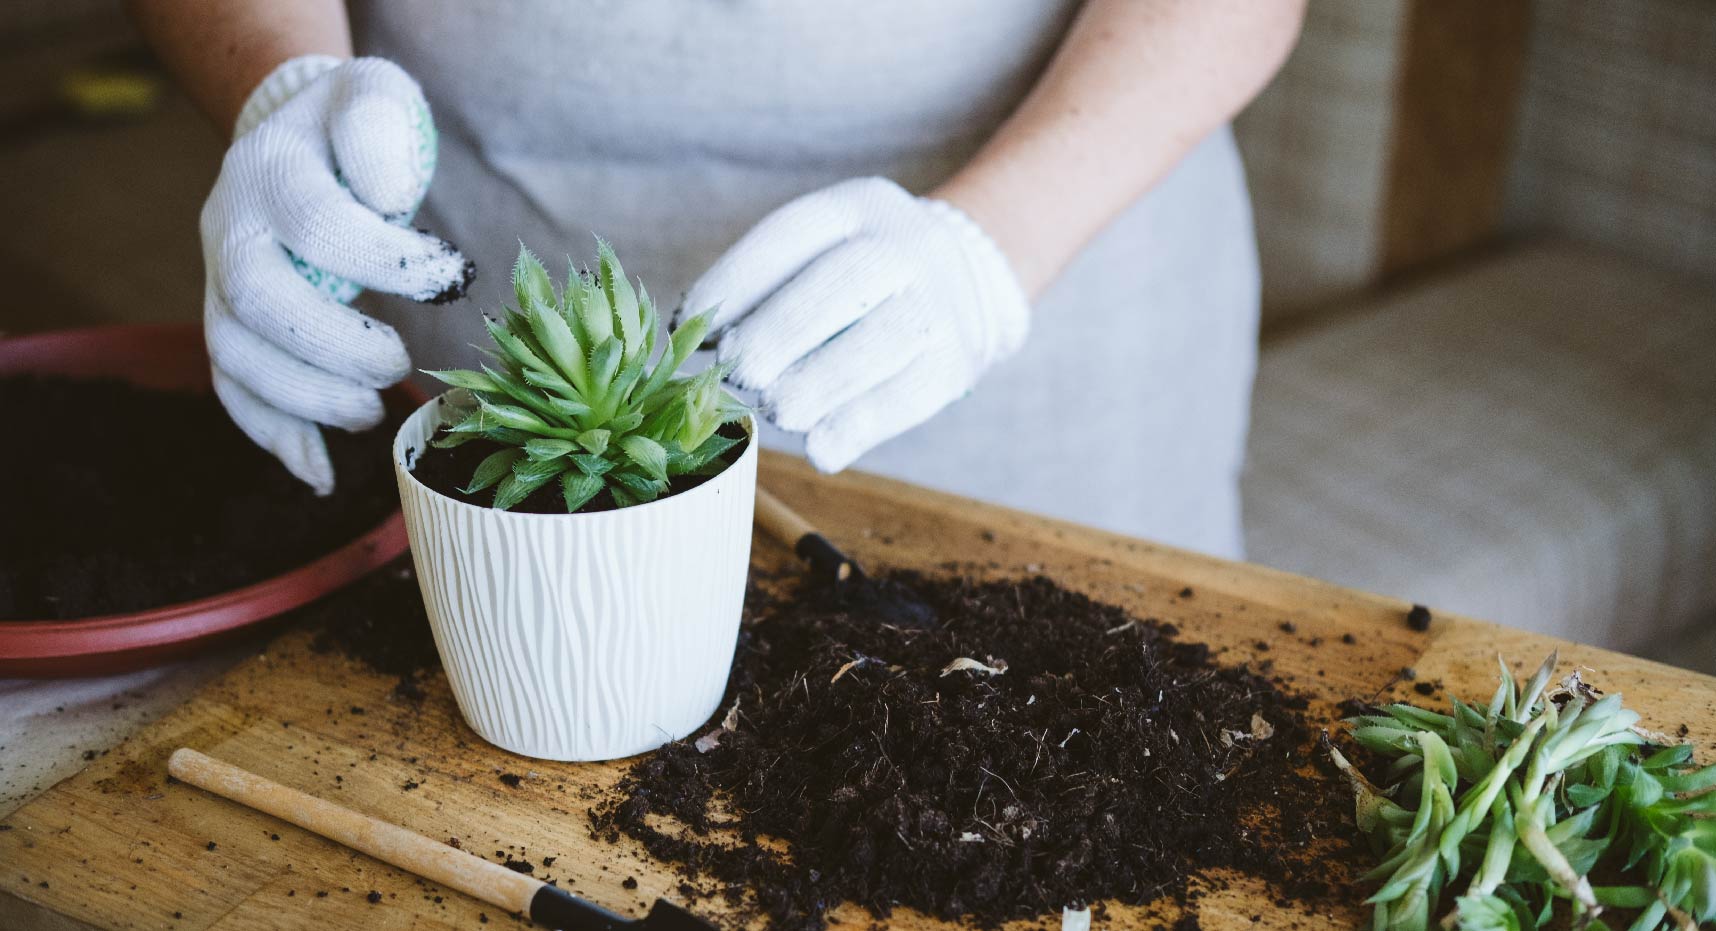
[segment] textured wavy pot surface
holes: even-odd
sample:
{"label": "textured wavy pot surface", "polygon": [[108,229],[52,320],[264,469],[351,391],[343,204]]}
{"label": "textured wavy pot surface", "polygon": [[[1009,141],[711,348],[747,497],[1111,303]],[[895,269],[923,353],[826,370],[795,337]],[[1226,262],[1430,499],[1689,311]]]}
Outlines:
{"label": "textured wavy pot surface", "polygon": [[459,707],[470,726],[487,741],[519,754],[563,761],[605,760],[634,755],[687,735],[711,717],[723,694],[736,642],[748,566],[757,461],[754,436],[738,460],[719,475],[688,491],[629,508],[586,514],[516,514],[459,502],[431,490],[410,474],[410,466],[454,406],[436,398],[418,409],[400,428],[392,448],[406,525],[432,631]]}

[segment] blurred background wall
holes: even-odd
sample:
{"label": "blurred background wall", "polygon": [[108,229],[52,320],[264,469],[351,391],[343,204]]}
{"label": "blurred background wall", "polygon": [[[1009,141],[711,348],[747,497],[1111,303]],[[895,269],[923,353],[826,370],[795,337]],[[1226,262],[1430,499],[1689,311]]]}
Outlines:
{"label": "blurred background wall", "polygon": [[1532,21],[1531,48],[1504,210],[1504,230],[1517,234],[1546,229],[1604,244],[1639,259],[1706,275],[1716,273],[1716,5],[1704,0],[1616,0],[1578,3],[1560,0],[1537,4]]}
{"label": "blurred background wall", "polygon": [[[1303,40],[1276,81],[1236,123],[1252,184],[1264,274],[1266,320],[1245,486],[1249,557],[1261,562],[1492,619],[1716,668],[1716,317],[1716,2],[1698,0],[1311,0]],[[203,281],[195,221],[224,144],[171,90],[134,118],[91,119],[64,105],[67,76],[138,68],[134,37],[114,4],[103,0],[12,0],[0,14],[0,269],[9,291],[0,305],[0,330],[18,331],[104,321],[196,319]]]}
{"label": "blurred background wall", "polygon": [[0,279],[10,283],[9,294],[0,308],[0,330],[42,329],[105,321],[197,319],[201,311],[202,270],[196,219],[225,149],[213,129],[178,94],[163,93],[157,106],[134,118],[92,120],[70,112],[62,96],[66,79],[76,71],[116,63],[134,68],[138,40],[114,0],[11,0],[0,12],[0,179],[0,210],[7,219],[0,227]]}

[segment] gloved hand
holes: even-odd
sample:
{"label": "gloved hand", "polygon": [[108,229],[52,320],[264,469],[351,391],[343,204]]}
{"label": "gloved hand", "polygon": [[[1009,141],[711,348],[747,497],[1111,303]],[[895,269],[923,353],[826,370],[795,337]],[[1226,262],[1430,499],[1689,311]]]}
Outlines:
{"label": "gloved hand", "polygon": [[681,316],[719,305],[712,330],[719,333],[717,359],[736,364],[730,379],[740,387],[759,390],[763,415],[783,430],[806,433],[807,458],[822,472],[837,472],[878,444],[922,422],[972,388],[985,369],[1020,348],[1028,328],[1029,302],[1004,255],[975,222],[948,202],[917,197],[883,178],[858,178],[800,197],[770,214],[729,249],[688,291]]}
{"label": "gloved hand", "polygon": [[406,377],[410,360],[395,330],[346,306],[363,286],[435,303],[460,297],[473,275],[473,266],[446,241],[404,227],[423,197],[435,165],[437,136],[417,83],[387,60],[304,56],[279,65],[252,93],[238,118],[234,139],[200,219],[205,265],[205,332],[217,395],[238,427],[321,495],[334,489],[333,470],[317,423],[356,431],[376,425],[384,414],[378,390]]}

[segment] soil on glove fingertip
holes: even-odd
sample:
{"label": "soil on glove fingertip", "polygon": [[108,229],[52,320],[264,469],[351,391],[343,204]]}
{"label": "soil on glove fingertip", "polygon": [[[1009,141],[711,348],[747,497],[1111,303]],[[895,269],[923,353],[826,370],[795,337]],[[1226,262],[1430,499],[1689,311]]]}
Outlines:
{"label": "soil on glove fingertip", "polygon": [[612,795],[591,810],[593,835],[615,842],[626,835],[685,873],[688,891],[729,901],[736,919],[794,931],[825,928],[830,908],[850,900],[883,919],[898,905],[986,927],[1025,917],[1055,924],[1063,907],[1172,900],[1188,906],[1231,871],[1262,879],[1278,902],[1357,901],[1348,885],[1364,855],[1350,818],[1350,793],[1318,751],[1304,700],[1258,672],[1218,662],[1205,645],[1183,641],[1173,625],[1133,617],[1041,578],[990,583],[898,573],[884,580],[913,590],[935,610],[930,624],[904,624],[864,609],[869,600],[831,589],[804,588],[783,599],[752,590],[726,703],[704,732],[635,762]]}
{"label": "soil on glove fingertip", "polygon": [[401,414],[362,434],[324,430],[337,481],[334,494],[321,498],[241,433],[211,394],[143,389],[117,380],[18,375],[0,379],[0,408],[27,426],[26,439],[0,457],[0,487],[6,488],[5,533],[0,535],[0,620],[74,619],[154,608],[209,596],[257,582],[300,566],[348,543],[380,524],[399,504],[388,450]]}

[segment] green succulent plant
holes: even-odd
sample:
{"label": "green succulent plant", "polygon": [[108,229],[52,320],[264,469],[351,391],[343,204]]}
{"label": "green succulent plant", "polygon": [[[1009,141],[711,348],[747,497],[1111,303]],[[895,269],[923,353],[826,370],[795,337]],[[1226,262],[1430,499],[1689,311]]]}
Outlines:
{"label": "green succulent plant", "polygon": [[[1376,931],[1426,931],[1434,924],[1463,931],[1534,931],[1570,918],[1572,928],[1690,929],[1716,920],[1716,791],[1716,766],[1696,767],[1690,745],[1666,746],[1667,738],[1638,729],[1638,714],[1622,707],[1619,694],[1602,697],[1573,675],[1551,689],[1554,654],[1521,686],[1502,664],[1501,685],[1486,708],[1453,699],[1449,715],[1398,703],[1350,720],[1353,739],[1391,762],[1385,790],[1367,780],[1336,750],[1331,755],[1354,786],[1359,828],[1373,839],[1383,861],[1366,878],[1382,884],[1370,898]],[[1625,918],[1619,926],[1608,923],[1616,912]],[[1448,895],[1454,908],[1441,914]]]}
{"label": "green succulent plant", "polygon": [[570,267],[564,286],[558,289],[543,265],[522,243],[512,278],[518,307],[505,307],[500,319],[484,317],[494,348],[482,350],[495,363],[473,370],[427,371],[429,375],[470,393],[475,408],[433,442],[442,448],[484,438],[503,447],[480,461],[465,492],[470,495],[494,487],[493,507],[507,510],[550,482],[559,482],[568,513],[584,507],[605,488],[620,507],[651,501],[667,492],[675,476],[716,474],[727,466],[724,456],[741,441],[717,432],[722,425],[744,419],[750,410],[720,387],[729,368],[717,365],[689,377],[675,374],[708,334],[711,312],[688,319],[672,332],[657,359],[658,311],[641,283],[635,289],[608,244],[599,240],[596,272]]}

